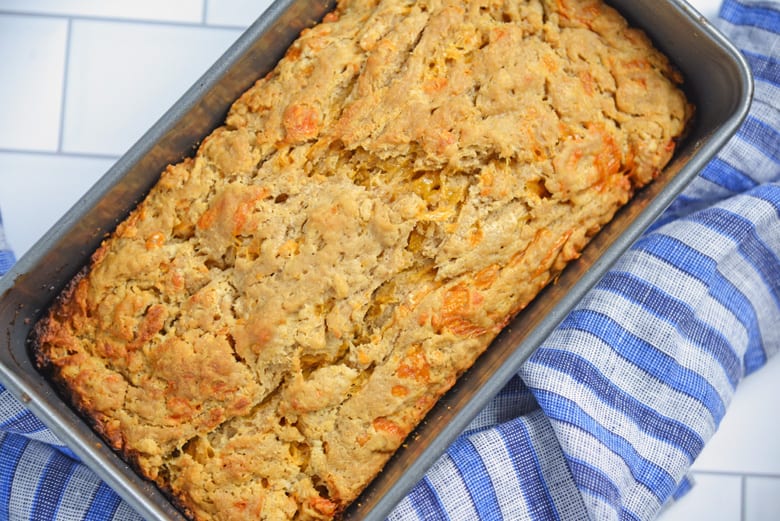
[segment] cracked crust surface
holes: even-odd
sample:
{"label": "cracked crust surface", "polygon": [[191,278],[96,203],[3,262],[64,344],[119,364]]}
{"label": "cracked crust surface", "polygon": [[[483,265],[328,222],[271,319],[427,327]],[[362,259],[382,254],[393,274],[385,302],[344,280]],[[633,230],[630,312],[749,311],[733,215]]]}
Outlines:
{"label": "cracked crust surface", "polygon": [[538,293],[641,186],[651,181],[670,158],[691,114],[676,72],[641,32],[629,27],[615,11],[596,0],[455,1],[345,0],[320,24],[304,31],[277,67],[235,102],[224,124],[203,142],[194,157],[167,168],[149,195],[105,243],[36,329],[35,355],[110,444],[171,495],[195,519],[331,519],[353,501],[439,397],[484,350],[500,329]]}

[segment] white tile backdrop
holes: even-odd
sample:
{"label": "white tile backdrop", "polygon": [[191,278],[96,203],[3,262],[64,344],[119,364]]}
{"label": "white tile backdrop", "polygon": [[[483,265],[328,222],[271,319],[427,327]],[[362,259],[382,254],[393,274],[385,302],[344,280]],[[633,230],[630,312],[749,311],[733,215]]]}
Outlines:
{"label": "white tile backdrop", "polygon": [[127,19],[146,20],[153,22],[174,22],[199,23],[203,21],[204,5],[203,0],[1,0],[0,7],[3,11],[79,17],[123,18]]}
{"label": "white tile backdrop", "polygon": [[246,26],[246,21],[255,16],[258,12],[266,9],[273,2],[270,0],[206,0],[205,19],[206,23],[211,24],[234,26],[242,27]]}
{"label": "white tile backdrop", "polygon": [[[0,0],[0,207],[7,237],[18,256],[24,253],[116,160],[201,74],[269,4],[271,0]],[[780,397],[780,361],[774,360],[742,383],[719,430],[692,467],[697,484],[689,494],[661,515],[661,521],[772,521],[780,518],[780,420],[765,404]],[[721,0],[692,0],[692,4],[706,17],[715,18]]]}
{"label": "white tile backdrop", "polygon": [[71,22],[65,94],[64,119],[62,130],[62,151],[67,153],[119,155],[129,148],[180,96],[235,40],[241,33],[240,29],[206,28],[201,25],[186,25],[154,24],[108,20],[78,19]]}
{"label": "white tile backdrop", "polygon": [[36,17],[17,15],[0,16],[0,79],[0,114],[3,120],[0,126],[0,146],[15,149],[56,151],[58,146],[63,84],[68,36],[68,21],[62,18]]}

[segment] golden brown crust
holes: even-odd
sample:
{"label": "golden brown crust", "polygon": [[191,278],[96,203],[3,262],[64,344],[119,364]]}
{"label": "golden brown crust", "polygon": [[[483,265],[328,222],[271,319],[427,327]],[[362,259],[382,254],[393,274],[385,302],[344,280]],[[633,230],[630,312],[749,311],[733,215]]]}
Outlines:
{"label": "golden brown crust", "polygon": [[111,445],[166,491],[196,519],[331,519],[352,502],[437,400],[474,361],[507,322],[571,261],[635,190],[653,179],[668,161],[691,113],[676,72],[640,31],[630,28],[616,12],[597,0],[367,1],[345,1],[319,25],[304,31],[277,67],[234,102],[224,125],[204,140],[193,159],[168,167],[151,193],[93,256],[89,270],[75,280],[36,329],[36,357]]}

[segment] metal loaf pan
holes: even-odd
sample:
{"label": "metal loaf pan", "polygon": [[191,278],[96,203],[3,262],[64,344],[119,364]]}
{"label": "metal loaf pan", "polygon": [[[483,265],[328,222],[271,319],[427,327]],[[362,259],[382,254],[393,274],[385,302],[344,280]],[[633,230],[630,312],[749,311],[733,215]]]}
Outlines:
{"label": "metal loaf pan", "polygon": [[[36,320],[104,238],[144,195],[166,165],[192,154],[197,143],[222,121],[231,102],[275,64],[302,29],[315,23],[332,7],[333,1],[277,0],[184,95],[0,281],[0,381],[47,424],[56,435],[145,518],[152,520],[183,519],[154,485],[144,481],[107,448],[82,419],[72,411],[32,365],[26,340]],[[507,327],[472,369],[460,378],[457,385],[442,399],[345,516],[349,519],[380,520],[392,509],[473,418],[516,372],[525,360],[617,258],[666,207],[735,132],[746,115],[753,92],[750,71],[738,51],[683,0],[614,0],[610,2],[633,24],[644,29],[684,74],[689,95],[698,110],[691,132],[659,179],[641,192],[586,248],[584,254]]]}

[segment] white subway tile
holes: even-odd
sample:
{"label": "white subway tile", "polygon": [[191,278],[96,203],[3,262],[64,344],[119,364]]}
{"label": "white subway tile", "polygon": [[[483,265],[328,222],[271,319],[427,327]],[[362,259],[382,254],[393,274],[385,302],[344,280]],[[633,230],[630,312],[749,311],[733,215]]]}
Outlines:
{"label": "white subway tile", "polygon": [[95,182],[112,164],[114,160],[71,157],[49,154],[13,153],[0,153],[0,207],[2,211],[3,225],[7,241],[18,258],[24,253],[72,206],[82,197]]}
{"label": "white subway tile", "polygon": [[239,30],[167,25],[77,20],[73,22],[65,106],[63,150],[70,152],[98,154],[120,154],[127,150],[216,60],[240,34]]}
{"label": "white subway tile", "polygon": [[689,2],[695,8],[703,15],[711,21],[716,20],[718,15],[722,0],[693,0]]}
{"label": "white subway tile", "polygon": [[734,397],[718,430],[693,465],[693,470],[736,473],[780,475],[780,415],[773,401],[775,397],[780,396],[780,357],[775,357],[768,361],[766,365],[740,383]]}
{"label": "white subway tile", "polygon": [[780,477],[771,478],[767,477],[746,477],[745,496],[746,501],[745,508],[745,516],[743,521],[775,521],[780,519]]}
{"label": "white subway tile", "polygon": [[161,21],[176,21],[194,23],[202,22],[203,10],[203,0],[100,0],[3,0],[0,4],[0,10],[40,14],[116,18]]}
{"label": "white subway tile", "polygon": [[677,502],[671,505],[658,517],[658,521],[687,521],[696,520],[719,521],[740,521],[742,496],[741,491],[741,476],[721,475],[695,474],[695,486]]}
{"label": "white subway tile", "polygon": [[55,151],[58,146],[67,35],[67,21],[54,19],[13,15],[0,15],[0,105],[0,113],[4,121],[0,128],[0,148]]}
{"label": "white subway tile", "polygon": [[253,22],[272,4],[272,0],[207,0],[206,15],[206,21],[208,24],[221,25],[230,25],[240,27],[247,27]]}

